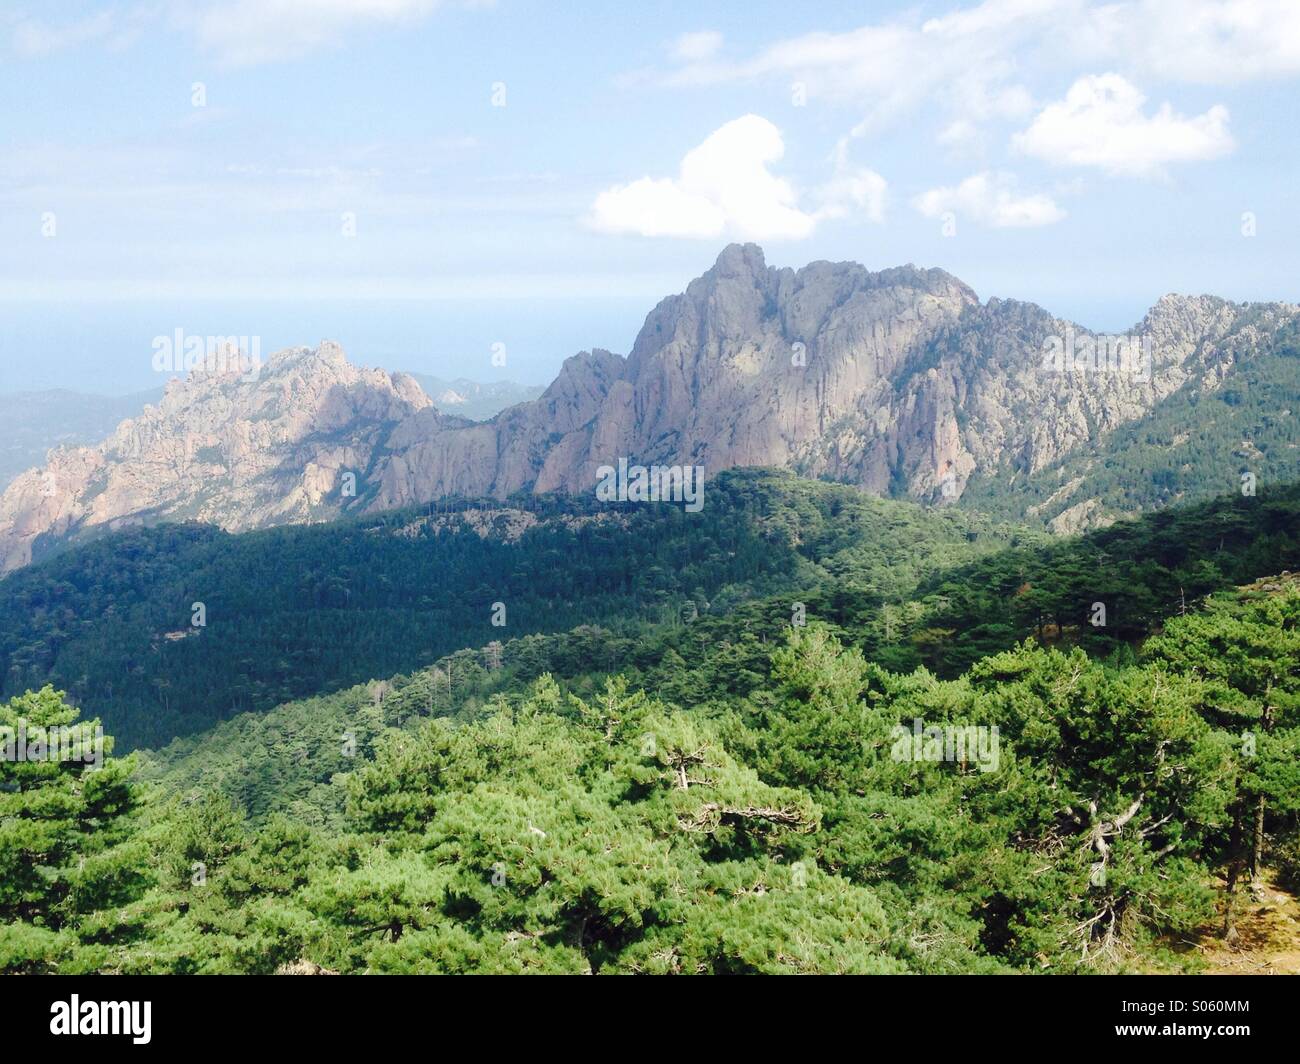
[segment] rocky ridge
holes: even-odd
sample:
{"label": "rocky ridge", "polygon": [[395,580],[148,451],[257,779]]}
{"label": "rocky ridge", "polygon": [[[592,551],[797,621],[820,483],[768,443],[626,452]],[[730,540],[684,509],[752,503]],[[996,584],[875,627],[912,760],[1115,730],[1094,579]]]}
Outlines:
{"label": "rocky ridge", "polygon": [[[943,270],[903,266],[874,273],[855,263],[815,262],[798,270],[769,267],[757,245],[727,246],[709,271],[651,310],[627,357],[596,349],[570,357],[544,394],[477,423],[439,412],[412,377],[350,365],[336,344],[280,352],[251,382],[229,374],[195,374],[100,445],[52,451],[45,468],[22,474],[0,498],[0,565],[9,570],[28,563],[43,544],[105,525],[164,519],[197,519],[239,530],[394,508],[451,495],[505,499],[517,492],[591,492],[600,467],[626,457],[633,463],[702,466],[707,475],[732,466],[773,466],[942,504],[957,500],[975,473],[1011,478],[1031,474],[1142,417],[1185,385],[1211,392],[1300,313],[1292,304],[1236,304],[1209,296],[1162,298],[1131,333],[1148,341],[1149,372],[1060,372],[1043,363],[1049,345],[1093,334],[1032,304],[996,299],[982,303],[969,287]],[[1063,532],[1114,519],[1066,484],[1054,527]]]}

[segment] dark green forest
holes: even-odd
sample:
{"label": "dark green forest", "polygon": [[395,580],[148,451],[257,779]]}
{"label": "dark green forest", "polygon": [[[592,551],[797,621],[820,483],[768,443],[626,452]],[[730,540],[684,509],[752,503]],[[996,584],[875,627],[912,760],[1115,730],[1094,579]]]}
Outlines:
{"label": "dark green forest", "polygon": [[[46,632],[49,673],[17,678],[0,726],[93,724],[109,715],[82,692],[113,681],[125,659],[109,638],[121,616],[157,618],[161,632],[188,619],[194,565],[232,595],[256,573],[265,632],[310,604],[335,564],[364,549],[373,563],[337,573],[342,599],[290,632],[372,630],[328,687],[221,721],[247,667],[271,677],[290,642],[234,644],[224,667],[215,616],[238,600],[207,594],[208,628],[176,643],[209,648],[189,661],[217,691],[203,716],[166,718],[154,744],[92,770],[76,761],[0,762],[0,970],[11,972],[1047,973],[1199,970],[1186,942],[1209,933],[1232,940],[1250,892],[1266,874],[1300,888],[1300,577],[1300,487],[1175,508],[1080,537],[1056,539],[964,514],[872,499],[854,490],[754,470],[727,476],[694,529],[668,505],[594,522],[587,505],[537,499],[530,529],[498,506],[488,536],[470,504],[342,526],[233,537],[189,527],[137,531],[79,549],[0,582],[9,618],[40,602],[15,645]],[[388,574],[445,566],[442,587],[482,587],[458,632],[408,634],[382,606]],[[571,610],[523,606],[498,587],[527,591],[527,575],[568,591]],[[452,606],[410,581],[393,594],[411,618]],[[145,744],[141,720],[160,706],[143,700],[113,712]],[[53,670],[75,660],[94,670],[78,692]],[[388,672],[364,656],[384,639],[397,640]],[[492,602],[507,602],[507,624],[490,625]]]}
{"label": "dark green forest", "polygon": [[[592,664],[639,668],[662,657],[661,643],[691,661],[691,646],[769,638],[788,622],[795,601],[883,665],[904,670],[923,664],[947,676],[1028,632],[1064,632],[1098,653],[1132,642],[1189,599],[1300,563],[1294,487],[1163,511],[1077,539],[1062,540],[953,509],[932,510],[772,472],[732,471],[711,484],[709,505],[700,513],[631,504],[605,511],[588,499],[520,498],[507,507],[465,501],[335,525],[285,528],[236,536],[203,526],[169,525],[118,533],[0,580],[0,652],[6,697],[52,683],[102,718],[125,749],[160,745],[236,715],[418,669],[460,649],[593,625],[610,631]],[[1107,608],[1104,627],[1087,623],[1098,600]],[[194,626],[194,604],[203,603],[205,626]],[[518,533],[520,514],[536,522]]]}
{"label": "dark green forest", "polygon": [[[1270,858],[1293,874],[1300,778],[1300,585],[1282,579],[1218,597],[1169,621],[1132,664],[1117,667],[1031,642],[985,659],[953,681],[880,669],[817,624],[791,630],[771,652],[762,689],[703,713],[671,705],[615,679],[589,699],[566,693],[549,676],[462,719],[424,719],[378,730],[372,748],[331,781],[344,799],[340,826],[325,830],[280,813],[256,823],[222,794],[186,795],[134,781],[130,757],[90,773],[74,762],[6,765],[0,862],[0,968],[30,972],[269,972],[287,966],[373,972],[1054,972],[1130,970],[1147,964],[1180,965],[1177,939],[1214,920],[1232,935],[1236,890],[1215,890],[1216,875],[1236,888]],[[898,753],[919,719],[929,728],[998,728],[997,764]],[[0,716],[55,723],[76,715],[51,688],[13,700]]]}
{"label": "dark green forest", "polygon": [[[750,695],[767,684],[769,657],[791,629],[796,607],[840,642],[893,671],[908,672],[923,666],[940,678],[954,678],[980,658],[1014,648],[1028,638],[1047,646],[1081,646],[1094,658],[1114,664],[1132,663],[1143,639],[1168,618],[1188,612],[1212,592],[1251,582],[1258,573],[1300,568],[1300,489],[1250,499],[1232,498],[1158,514],[1082,537],[999,550],[915,582],[910,593],[886,596],[870,582],[870,545],[845,546],[805,514],[805,528],[820,528],[813,538],[837,548],[817,555],[840,579],[817,573],[801,590],[742,601],[725,612],[684,610],[668,622],[627,631],[598,625],[500,639],[499,648],[470,647],[442,657],[432,666],[281,706],[268,713],[243,714],[193,738],[182,738],[146,756],[147,773],[183,790],[220,789],[256,818],[275,810],[317,823],[336,823],[343,801],[329,779],[349,765],[334,739],[349,727],[364,752],[385,729],[430,717],[472,717],[493,701],[548,675],[579,697],[593,697],[614,675],[675,704],[706,712],[722,701]],[[784,486],[813,498],[842,490],[788,479]],[[1092,603],[1108,603],[1107,625],[1091,625]]]}
{"label": "dark green forest", "polygon": [[[235,536],[204,525],[166,525],[116,533],[0,580],[0,660],[6,697],[51,683],[100,715],[125,748],[157,745],[235,715],[431,664],[447,652],[530,632],[554,632],[585,624],[607,624],[632,634],[698,611],[724,613],[743,600],[845,579],[887,595],[905,593],[926,573],[1020,540],[1015,528],[954,511],[931,515],[916,505],[874,499],[848,487],[804,483],[777,474],[732,472],[710,482],[708,505],[696,515],[671,507],[527,496],[503,504],[461,501],[328,525],[287,527]],[[194,604],[203,603],[205,626],[194,626]]]}

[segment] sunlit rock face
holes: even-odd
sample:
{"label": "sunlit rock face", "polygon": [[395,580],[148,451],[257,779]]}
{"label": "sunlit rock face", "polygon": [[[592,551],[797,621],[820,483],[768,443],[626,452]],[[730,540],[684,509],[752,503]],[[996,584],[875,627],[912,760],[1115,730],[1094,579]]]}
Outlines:
{"label": "sunlit rock face", "polygon": [[[51,452],[46,466],[21,475],[0,498],[0,566],[17,569],[57,539],[132,522],[191,519],[239,530],[395,508],[451,495],[505,498],[519,491],[591,493],[601,466],[630,462],[701,467],[707,475],[732,466],[773,466],[945,505],[958,499],[976,472],[1012,478],[1033,473],[1143,415],[1185,385],[1212,391],[1248,356],[1297,319],[1297,307],[1284,304],[1236,304],[1211,297],[1165,296],[1129,334],[1145,361],[1140,365],[1079,367],[1104,340],[1031,304],[994,299],[982,304],[970,288],[942,270],[905,266],[874,273],[855,263],[814,262],[798,270],[767,267],[761,249],[752,244],[727,246],[711,269],[651,310],[627,357],[596,349],[570,357],[545,393],[480,423],[438,412],[412,377],[353,366],[336,343],[279,352],[255,375],[199,373],[169,386],[162,402],[123,424],[103,444]],[[1084,481],[1064,485],[1053,529],[1073,532],[1114,518],[1091,500]]]}

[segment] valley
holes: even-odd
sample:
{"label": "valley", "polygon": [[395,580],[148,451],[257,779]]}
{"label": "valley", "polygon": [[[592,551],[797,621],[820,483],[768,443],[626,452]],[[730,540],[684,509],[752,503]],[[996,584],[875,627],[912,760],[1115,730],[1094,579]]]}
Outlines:
{"label": "valley", "polygon": [[1029,304],[979,298],[945,271],[820,262],[778,270],[751,244],[726,247],[711,270],[651,311],[628,356],[583,351],[539,394],[356,367],[336,343],[273,353],[255,373],[196,370],[98,441],[59,447],[0,495],[0,733],[40,752],[47,736],[95,739],[95,763],[26,757],[0,761],[0,971],[31,973],[1088,973],[1286,970],[1291,948],[1287,902],[1300,877],[1300,468],[1294,404],[1300,396],[1300,310],[1169,295],[1118,345],[1141,359],[1076,357],[1116,345]]}

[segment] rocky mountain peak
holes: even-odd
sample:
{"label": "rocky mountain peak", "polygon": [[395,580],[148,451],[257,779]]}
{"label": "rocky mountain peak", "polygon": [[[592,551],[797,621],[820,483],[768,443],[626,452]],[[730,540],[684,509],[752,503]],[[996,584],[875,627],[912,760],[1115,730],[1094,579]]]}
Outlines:
{"label": "rocky mountain peak", "polygon": [[28,563],[41,535],[68,535],[84,528],[166,518],[203,520],[236,529],[313,518],[338,490],[343,471],[365,472],[391,427],[427,409],[431,402],[411,377],[353,366],[337,343],[324,342],[316,348],[295,348],[273,353],[262,366],[240,372],[196,372],[169,383],[161,401],[123,423],[100,445],[51,451],[45,467],[19,476],[0,499],[0,562],[6,570]]}
{"label": "rocky mountain peak", "polygon": [[588,351],[582,351],[566,359],[555,379],[542,394],[544,399],[564,398],[579,394],[603,393],[611,382],[623,377],[626,367],[626,360],[621,356],[599,348]]}
{"label": "rocky mountain peak", "polygon": [[[1188,383],[1214,389],[1298,317],[1289,304],[1237,304],[1206,296],[1165,296],[1137,327],[1155,347],[1150,374],[1058,372],[1043,364],[1045,345],[1069,331],[1088,332],[1032,304],[999,298],[982,305],[970,287],[944,270],[906,265],[873,272],[856,263],[817,261],[798,269],[770,267],[757,244],[731,244],[706,272],[650,310],[627,358],[596,348],[570,357],[545,392],[480,423],[438,412],[413,377],[353,366],[336,342],[276,352],[254,376],[200,375],[169,385],[164,398],[99,445],[52,452],[47,467],[20,476],[0,498],[0,565],[25,565],[44,537],[69,536],[98,525],[189,517],[241,529],[425,502],[449,494],[505,498],[517,491],[592,492],[598,467],[626,458],[634,462],[701,466],[707,476],[732,466],[774,466],[943,504],[958,498],[976,473],[1011,480],[1040,473],[1067,456],[1102,446],[1108,434],[1145,416]],[[1106,517],[1074,483],[1055,503],[1061,530]],[[355,473],[356,495],[340,493],[340,479]]]}
{"label": "rocky mountain peak", "polygon": [[763,250],[756,243],[732,243],[722,250],[716,260],[714,266],[692,284],[715,283],[721,280],[745,280],[756,283],[766,278],[768,271]]}

